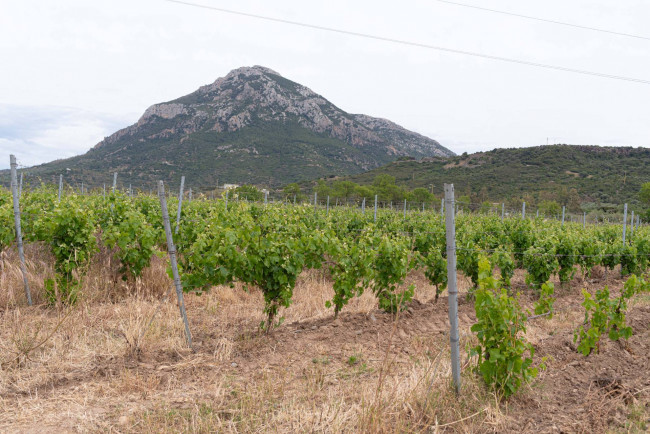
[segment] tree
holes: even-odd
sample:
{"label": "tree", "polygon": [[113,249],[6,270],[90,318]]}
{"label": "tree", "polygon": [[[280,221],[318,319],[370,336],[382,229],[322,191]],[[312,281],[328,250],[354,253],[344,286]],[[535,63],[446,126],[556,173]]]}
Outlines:
{"label": "tree", "polygon": [[306,195],[302,194],[299,184],[295,183],[291,183],[283,188],[283,192],[288,201],[292,201],[294,197],[297,202],[301,202],[306,200]]}
{"label": "tree", "polygon": [[433,196],[426,188],[420,187],[410,192],[409,196],[410,200],[415,201],[413,202],[420,203],[430,202],[433,200]]}
{"label": "tree", "polygon": [[526,203],[527,208],[532,209],[536,206],[537,202],[533,196],[529,193],[525,193],[522,197],[522,201]]}
{"label": "tree", "polygon": [[331,195],[332,193],[332,189],[327,185],[325,181],[321,179],[317,181],[317,185],[314,188],[314,192],[318,194],[316,195],[320,198],[324,198]]}
{"label": "tree", "polygon": [[238,187],[233,190],[237,197],[241,199],[245,199],[251,201],[261,201],[264,196],[262,192],[252,185],[245,184]]}
{"label": "tree", "polygon": [[477,196],[477,202],[485,203],[488,199],[488,196],[487,187],[485,186],[483,186],[479,192]]}
{"label": "tree", "polygon": [[567,207],[572,212],[576,212],[580,211],[580,207],[581,201],[580,197],[576,189],[572,187],[569,191]]}
{"label": "tree", "polygon": [[406,193],[403,188],[395,184],[395,177],[385,174],[377,175],[373,181],[373,187],[380,200],[385,201],[402,201]]}
{"label": "tree", "polygon": [[374,190],[366,186],[361,186],[359,185],[355,187],[355,195],[361,199],[365,197],[367,201],[373,198],[374,198]]}
{"label": "tree", "polygon": [[539,211],[544,215],[549,216],[553,216],[558,215],[561,211],[561,207],[557,202],[550,200],[542,200],[538,206]]}
{"label": "tree", "polygon": [[354,194],[356,185],[353,181],[335,181],[333,185],[333,192],[335,197],[347,199],[351,197]]}
{"label": "tree", "polygon": [[645,182],[642,186],[639,193],[639,197],[640,201],[646,205],[650,206],[650,182]]}
{"label": "tree", "polygon": [[395,177],[392,176],[387,174],[382,174],[375,176],[375,177],[373,181],[373,186],[379,188],[395,185]]}
{"label": "tree", "polygon": [[283,188],[283,191],[286,196],[291,196],[296,195],[297,197],[300,193],[300,186],[296,183],[290,183]]}

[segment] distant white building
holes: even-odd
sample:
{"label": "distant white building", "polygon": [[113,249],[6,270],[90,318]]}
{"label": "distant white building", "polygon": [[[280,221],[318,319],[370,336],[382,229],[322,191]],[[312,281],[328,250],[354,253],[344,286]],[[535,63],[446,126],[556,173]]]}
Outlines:
{"label": "distant white building", "polygon": [[223,187],[223,189],[228,190],[235,189],[239,187],[241,185],[237,184],[224,184]]}

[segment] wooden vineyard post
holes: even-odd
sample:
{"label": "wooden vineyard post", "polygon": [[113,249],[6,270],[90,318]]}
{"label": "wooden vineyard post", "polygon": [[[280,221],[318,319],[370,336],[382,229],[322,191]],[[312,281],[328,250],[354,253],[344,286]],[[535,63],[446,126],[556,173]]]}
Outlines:
{"label": "wooden vineyard post", "polygon": [[175,233],[177,234],[179,229],[181,215],[182,207],[182,203],[184,192],[185,175],[181,177],[180,190],[178,200],[177,216],[176,221]]}
{"label": "wooden vineyard post", "polygon": [[454,208],[454,188],[453,184],[444,184],[444,188],[446,205],[446,219],[445,223],[446,229],[447,277],[448,275],[448,303],[450,327],[451,362],[453,382],[457,395],[460,391],[461,384],[460,373],[460,358],[459,341],[458,318],[457,284],[456,265],[455,221]]}
{"label": "wooden vineyard post", "polygon": [[115,193],[117,186],[117,172],[114,172],[113,182],[112,191],[114,193]]}
{"label": "wooden vineyard post", "polygon": [[562,209],[562,216],[561,225],[564,226],[565,216],[565,206],[563,206]]}
{"label": "wooden vineyard post", "polygon": [[328,194],[327,198],[326,211],[326,215],[329,215],[329,207],[330,201],[330,197]]}
{"label": "wooden vineyard post", "polygon": [[28,305],[31,306],[32,304],[31,294],[27,277],[21,230],[21,224],[19,200],[17,188],[17,176],[16,172],[17,168],[17,163],[14,155],[10,155],[11,183],[11,187],[13,199],[15,230],[16,238],[20,261],[21,272],[23,276],[24,287]]}
{"label": "wooden vineyard post", "polygon": [[178,270],[175,247],[173,241],[165,194],[163,181],[159,181],[158,186],[158,193],[161,205],[161,209],[167,244],[168,253],[170,260],[173,275],[173,279],[176,291],[179,309],[184,324],[186,340],[190,348],[193,350],[192,343],[192,339],[186,312],[182,288]]}
{"label": "wooden vineyard post", "polygon": [[504,215],[505,207],[504,203],[502,203],[501,212],[501,220],[503,221],[504,219]]}
{"label": "wooden vineyard post", "polygon": [[525,200],[522,204],[522,219],[525,219],[526,211],[526,205]]}
{"label": "wooden vineyard post", "polygon": [[364,197],[362,201],[362,214],[365,215],[365,206],[366,198]]}
{"label": "wooden vineyard post", "polygon": [[403,213],[403,217],[406,218],[407,202],[406,198],[404,201]]}

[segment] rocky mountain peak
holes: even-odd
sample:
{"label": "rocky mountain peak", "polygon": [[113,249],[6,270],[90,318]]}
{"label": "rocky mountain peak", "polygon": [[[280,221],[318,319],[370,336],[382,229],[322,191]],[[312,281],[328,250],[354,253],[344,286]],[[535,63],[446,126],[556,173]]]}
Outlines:
{"label": "rocky mountain peak", "polygon": [[237,68],[229,72],[224,78],[229,79],[235,78],[240,76],[249,77],[254,76],[258,76],[270,74],[278,76],[282,76],[279,73],[269,68],[259,65],[255,65],[250,67],[245,66],[243,67]]}
{"label": "rocky mountain peak", "polygon": [[446,156],[454,154],[435,141],[407,130],[387,120],[364,115],[347,114],[310,89],[285,78],[271,69],[259,66],[241,67],[190,94],[168,103],[156,104],[148,109],[137,124],[141,126],[155,118],[178,119],[182,131],[189,133],[205,129],[217,132],[234,132],[258,122],[286,122],[291,119],[314,132],[344,141],[355,146],[383,146],[390,156]]}
{"label": "rocky mountain peak", "polygon": [[[364,115],[347,113],[307,87],[286,78],[270,68],[257,65],[239,68],[185,96],[149,107],[136,124],[121,130],[104,139],[94,149],[112,158],[137,152],[154,152],[162,146],[171,156],[180,151],[187,159],[193,151],[207,165],[214,158],[237,162],[238,166],[233,171],[249,172],[253,160],[267,152],[280,162],[290,154],[297,164],[317,167],[317,173],[331,173],[356,172],[373,168],[402,156],[420,157],[449,156],[454,154],[434,140],[408,130],[388,120]],[[281,169],[287,172],[281,179],[292,180],[305,176],[290,172],[294,170],[301,172],[308,170],[298,166],[294,169]],[[171,164],[169,157],[164,165]]]}
{"label": "rocky mountain peak", "polygon": [[252,67],[242,67],[229,72],[226,76],[219,78],[209,85],[203,86],[192,94],[205,100],[214,102],[231,98],[242,101],[255,96],[256,102],[266,99],[272,102],[277,99],[277,95],[288,97],[292,95],[297,98],[304,97],[313,97],[317,95],[309,89],[284,78],[274,70],[257,65]]}

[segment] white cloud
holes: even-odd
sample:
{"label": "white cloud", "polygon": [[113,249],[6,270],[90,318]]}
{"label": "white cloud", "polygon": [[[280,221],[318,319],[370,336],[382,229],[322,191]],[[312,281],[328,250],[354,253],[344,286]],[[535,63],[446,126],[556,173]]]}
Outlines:
{"label": "white cloud", "polygon": [[28,166],[44,163],[57,159],[71,157],[85,152],[105,137],[133,122],[138,118],[133,115],[129,116],[117,116],[66,107],[38,106],[20,106],[4,104],[0,104],[0,150],[4,151],[0,163],[0,169],[9,168],[9,154],[15,154],[20,164]]}
{"label": "white cloud", "polygon": [[[0,91],[0,149],[22,151],[27,165],[82,153],[106,135],[133,122],[149,105],[182,96],[238,67],[256,64],[264,65],[319,92],[344,110],[384,117],[429,136],[458,152],[541,144],[554,137],[560,142],[602,145],[650,146],[650,86],[547,70],[362,39],[220,13],[157,0],[94,2],[82,0],[25,0],[3,4],[0,19]],[[324,3],[284,0],[273,2],[246,0],[230,3],[220,0],[194,0],[204,4],[493,55],[642,78],[650,77],[650,42],[518,19],[426,0],[398,2],[361,0],[354,2],[335,0]],[[650,4],[642,0],[619,2],[588,0],[532,2],[491,0],[491,8],[646,35]],[[0,167],[5,167],[5,158],[0,154]],[[479,0],[465,0],[480,6]]]}

